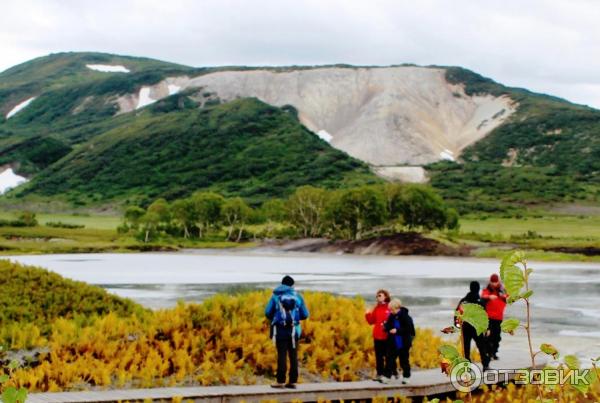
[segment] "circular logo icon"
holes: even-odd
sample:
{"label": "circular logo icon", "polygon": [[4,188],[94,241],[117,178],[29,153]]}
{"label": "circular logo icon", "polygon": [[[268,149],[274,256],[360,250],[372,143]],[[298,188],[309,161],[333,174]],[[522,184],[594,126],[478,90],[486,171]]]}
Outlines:
{"label": "circular logo icon", "polygon": [[473,391],[481,385],[482,381],[482,371],[478,366],[468,361],[464,361],[454,366],[450,375],[451,383],[456,390],[467,393]]}

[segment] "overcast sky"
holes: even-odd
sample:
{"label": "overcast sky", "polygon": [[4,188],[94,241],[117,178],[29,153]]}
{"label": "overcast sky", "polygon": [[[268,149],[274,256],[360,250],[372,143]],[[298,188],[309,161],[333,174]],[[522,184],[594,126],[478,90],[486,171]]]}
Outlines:
{"label": "overcast sky", "polygon": [[344,63],[368,65],[381,65],[407,63],[463,66],[509,86],[517,86],[562,97],[572,101],[600,108],[600,0],[530,1],[418,0],[412,1],[390,0],[247,0],[92,0],[2,0],[0,19],[0,71],[33,58],[60,51],[95,51],[155,58],[195,66],[234,65],[291,65]]}

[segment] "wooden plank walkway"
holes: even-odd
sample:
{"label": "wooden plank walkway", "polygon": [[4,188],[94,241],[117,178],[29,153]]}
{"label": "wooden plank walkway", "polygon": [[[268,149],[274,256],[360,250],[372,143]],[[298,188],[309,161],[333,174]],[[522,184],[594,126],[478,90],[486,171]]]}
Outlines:
{"label": "wooden plank walkway", "polygon": [[[79,392],[35,393],[30,394],[27,403],[69,403],[144,402],[171,402],[174,397],[179,397],[186,401],[215,403],[252,402],[259,402],[267,400],[276,400],[280,402],[290,402],[295,399],[305,402],[313,402],[320,399],[333,400],[353,400],[368,399],[378,396],[392,397],[396,396],[417,397],[428,396],[455,391],[448,377],[438,369],[414,371],[409,384],[391,383],[385,385],[374,381],[321,383],[299,384],[297,389],[275,389],[267,385],[195,387],[179,387]],[[491,368],[500,369],[510,369],[531,368],[529,357],[524,351],[502,350],[500,360],[492,362]],[[540,368],[545,363],[540,362]]]}

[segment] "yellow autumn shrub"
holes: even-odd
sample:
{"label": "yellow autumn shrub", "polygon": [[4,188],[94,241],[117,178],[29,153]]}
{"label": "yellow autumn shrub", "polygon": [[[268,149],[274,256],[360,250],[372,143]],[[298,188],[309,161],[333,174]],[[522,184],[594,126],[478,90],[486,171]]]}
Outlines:
{"label": "yellow autumn shrub", "polygon": [[[173,308],[125,317],[112,313],[82,322],[60,318],[53,322],[46,342],[49,352],[42,355],[40,364],[32,368],[21,368],[14,373],[14,384],[36,391],[83,389],[91,387],[142,387],[199,384],[203,385],[256,383],[259,377],[273,377],[276,369],[276,351],[269,337],[269,324],[263,314],[271,291],[258,291],[237,295],[217,295],[200,304],[180,304]],[[351,381],[369,375],[374,363],[373,343],[370,326],[364,320],[364,301],[359,298],[351,299],[324,293],[307,292],[303,295],[310,312],[310,318],[303,322],[303,337],[299,345],[299,358],[302,375],[330,380]],[[412,351],[412,366],[420,368],[432,368],[438,365],[437,349],[442,340],[430,330],[418,328]]]}

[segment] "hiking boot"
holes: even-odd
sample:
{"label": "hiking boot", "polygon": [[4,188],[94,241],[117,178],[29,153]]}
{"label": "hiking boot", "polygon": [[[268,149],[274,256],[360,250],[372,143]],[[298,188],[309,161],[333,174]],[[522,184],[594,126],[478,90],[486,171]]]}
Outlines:
{"label": "hiking boot", "polygon": [[410,378],[408,377],[403,377],[402,380],[402,384],[409,384],[410,382]]}
{"label": "hiking boot", "polygon": [[284,388],[286,385],[283,383],[277,383],[269,385],[273,388],[277,388],[278,389]]}
{"label": "hiking boot", "polygon": [[292,389],[296,389],[296,384],[294,383],[287,383],[286,385],[285,383],[285,388]]}
{"label": "hiking boot", "polygon": [[499,360],[499,358],[495,352],[491,357],[493,360]]}
{"label": "hiking boot", "polygon": [[382,377],[382,375],[377,375],[376,377],[372,378],[373,381],[380,382]]}

